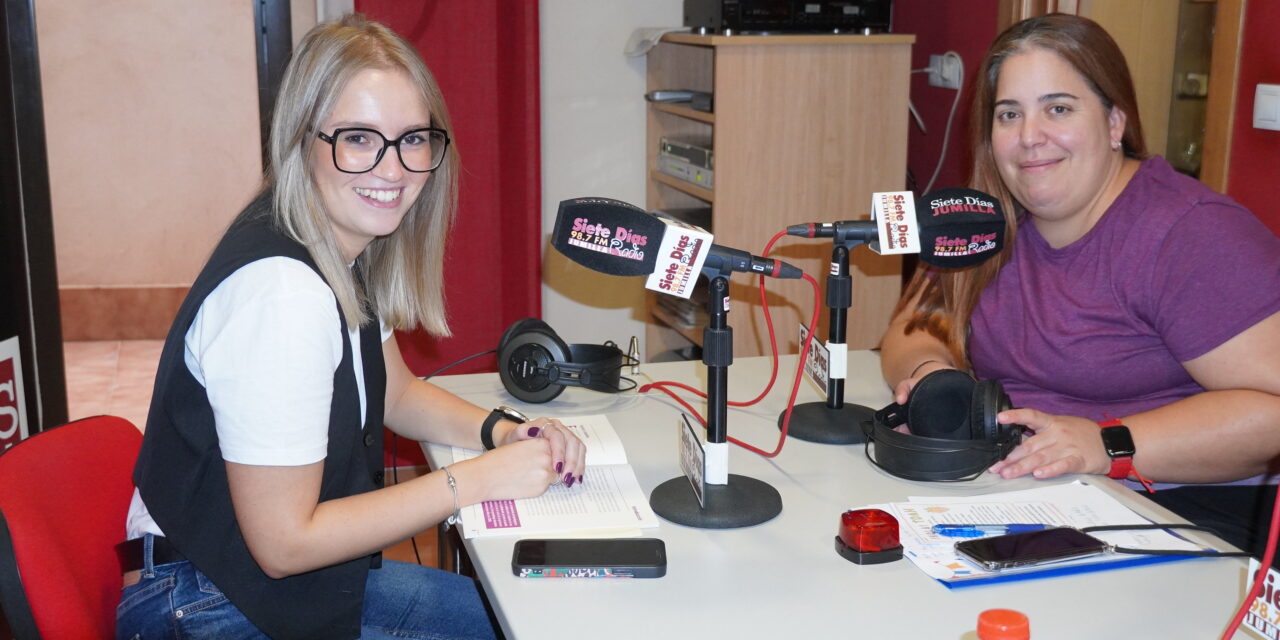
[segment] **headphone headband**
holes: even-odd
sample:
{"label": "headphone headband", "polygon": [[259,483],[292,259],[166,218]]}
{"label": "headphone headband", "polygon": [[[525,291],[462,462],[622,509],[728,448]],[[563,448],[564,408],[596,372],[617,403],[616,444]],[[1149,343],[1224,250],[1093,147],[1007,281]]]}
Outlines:
{"label": "headphone headband", "polygon": [[611,341],[602,345],[588,344],[566,344],[548,324],[535,318],[526,318],[511,324],[504,333],[497,349],[499,375],[507,391],[520,400],[532,403],[546,402],[556,397],[568,386],[579,386],[601,392],[614,393],[634,388],[634,382],[625,387],[621,386],[621,369],[632,360]]}
{"label": "headphone headband", "polygon": [[[1000,425],[994,416],[1013,406],[998,380],[976,380],[964,372],[953,370],[938,370],[924,377],[914,387],[906,405],[891,404],[875,413],[875,420],[862,423],[866,444],[864,453],[872,463],[890,474],[912,480],[937,481],[971,480],[996,462],[1005,458],[1019,442],[1025,428],[1021,425]],[[905,422],[911,427],[912,434],[898,432],[892,428]]]}

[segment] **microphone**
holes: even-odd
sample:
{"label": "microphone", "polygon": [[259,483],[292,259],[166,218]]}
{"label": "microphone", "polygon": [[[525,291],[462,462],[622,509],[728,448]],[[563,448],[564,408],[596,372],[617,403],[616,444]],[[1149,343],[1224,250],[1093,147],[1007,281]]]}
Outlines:
{"label": "microphone", "polygon": [[887,254],[918,253],[921,261],[937,267],[958,268],[979,264],[999,253],[1003,246],[1005,222],[1001,206],[996,198],[978,190],[957,187],[933,191],[912,203],[909,192],[889,192],[873,194],[874,220],[856,220],[827,223],[811,223],[788,226],[788,235],[804,237],[831,237],[838,243],[867,243],[876,253]]}
{"label": "microphone", "polygon": [[744,251],[712,244],[706,261],[703,266],[704,270],[710,268],[722,273],[739,272],[756,273],[771,277],[783,279],[797,279],[802,277],[802,271],[798,268],[783,261],[756,256]]}
{"label": "microphone", "polygon": [[869,220],[853,220],[828,223],[808,223],[788,226],[787,231],[788,235],[812,238],[834,238],[834,242],[843,243],[849,242],[858,243],[865,243],[877,240],[879,236],[876,223]]}
{"label": "microphone", "polygon": [[700,228],[669,217],[653,214],[626,202],[600,197],[585,197],[565,200],[560,203],[550,242],[553,247],[578,264],[605,274],[621,276],[647,276],[646,288],[686,298],[690,297],[698,274],[704,272],[726,276],[733,272],[753,273],[778,278],[801,278],[802,272],[797,267],[778,260],[762,258],[743,251],[712,244],[713,235]]}

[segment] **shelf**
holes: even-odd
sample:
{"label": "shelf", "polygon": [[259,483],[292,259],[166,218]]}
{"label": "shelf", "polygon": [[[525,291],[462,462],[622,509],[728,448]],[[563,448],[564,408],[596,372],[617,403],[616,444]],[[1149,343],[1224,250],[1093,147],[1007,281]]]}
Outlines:
{"label": "shelf", "polygon": [[652,103],[653,109],[663,112],[709,124],[714,124],[715,120],[715,114],[698,110],[672,103]]}
{"label": "shelf", "polygon": [[775,45],[810,45],[833,44],[841,45],[860,44],[873,45],[896,44],[914,44],[916,37],[910,34],[876,34],[870,35],[848,34],[784,34],[762,35],[701,35],[689,33],[667,33],[660,41],[679,44],[722,47],[735,45],[746,46]]}
{"label": "shelf", "polygon": [[[668,34],[647,55],[646,90],[683,89],[714,94],[714,114],[693,110],[688,103],[649,103],[645,109],[647,170],[645,207],[649,210],[712,209],[707,225],[720,245],[747,251],[766,245],[775,231],[801,219],[836,217],[843,211],[863,211],[873,192],[901,188],[906,171],[907,119],[912,35],[807,35],[739,36]],[[851,256],[852,294],[858,305],[847,315],[846,338],[851,348],[872,348],[880,341],[901,291],[901,257],[861,252]],[[808,282],[778,279],[767,284],[772,317],[783,352],[798,352],[797,325],[809,323],[813,292]],[[729,286],[734,312],[733,354],[743,357],[765,353],[769,344],[757,288],[740,278]],[[710,186],[658,171],[662,138],[712,145],[716,166]],[[681,328],[680,319],[690,315],[666,310],[650,296],[647,300],[646,351],[651,355],[702,343],[701,328]],[[789,263],[814,276],[829,271],[831,246],[785,237],[777,248]],[[826,335],[825,315],[814,330]]]}
{"label": "shelf", "polygon": [[650,170],[649,175],[651,179],[681,192],[695,197],[710,203],[714,201],[714,192],[710,189],[698,186],[670,175],[654,170]]}
{"label": "shelf", "polygon": [[[654,319],[659,321],[670,329],[678,333],[687,340],[696,345],[701,346],[703,342],[702,327],[695,326],[686,328],[678,319],[664,308],[655,303],[650,303],[650,311]],[[654,293],[653,295],[667,295]]]}

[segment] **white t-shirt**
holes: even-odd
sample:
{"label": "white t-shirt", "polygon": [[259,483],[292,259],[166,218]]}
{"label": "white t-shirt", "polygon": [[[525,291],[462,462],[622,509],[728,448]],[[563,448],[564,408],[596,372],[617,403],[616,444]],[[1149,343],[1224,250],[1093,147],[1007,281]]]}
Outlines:
{"label": "white t-shirt", "polygon": [[[323,460],[326,452],[334,373],[342,358],[343,343],[337,330],[342,324],[334,294],[316,272],[302,262],[286,257],[269,257],[245,265],[226,278],[207,296],[185,336],[184,360],[191,375],[207,390],[223,460],[244,464],[278,466],[302,466]],[[127,522],[128,539],[147,533],[161,534],[135,489]],[[358,328],[349,331],[362,420],[367,406]],[[381,341],[391,336],[391,330],[381,324]]]}

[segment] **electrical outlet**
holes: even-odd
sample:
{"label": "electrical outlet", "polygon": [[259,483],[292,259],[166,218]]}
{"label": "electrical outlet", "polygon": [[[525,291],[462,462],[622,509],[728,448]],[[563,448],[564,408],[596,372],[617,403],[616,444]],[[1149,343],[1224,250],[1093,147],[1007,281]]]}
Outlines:
{"label": "electrical outlet", "polygon": [[928,82],[930,86],[954,89],[959,89],[962,70],[961,62],[958,57],[949,55],[931,55],[928,70]]}

